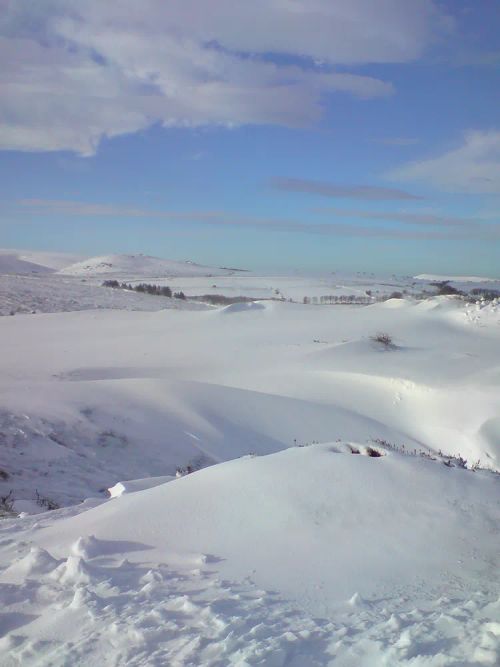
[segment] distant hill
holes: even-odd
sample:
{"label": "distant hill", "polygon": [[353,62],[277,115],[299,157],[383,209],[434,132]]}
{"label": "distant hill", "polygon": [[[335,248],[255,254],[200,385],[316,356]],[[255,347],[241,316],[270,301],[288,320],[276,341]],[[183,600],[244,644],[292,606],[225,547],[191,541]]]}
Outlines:
{"label": "distant hill", "polygon": [[228,275],[234,272],[234,270],[202,266],[189,261],[184,262],[164,259],[140,254],[131,255],[117,254],[94,257],[73,264],[62,269],[58,272],[64,275],[85,276],[106,275],[113,274],[125,276],[163,277],[184,276],[205,276]]}
{"label": "distant hill", "polygon": [[0,274],[17,274],[40,273],[52,273],[60,270],[76,261],[81,260],[81,256],[72,254],[37,251],[31,251],[11,249],[0,249]]}

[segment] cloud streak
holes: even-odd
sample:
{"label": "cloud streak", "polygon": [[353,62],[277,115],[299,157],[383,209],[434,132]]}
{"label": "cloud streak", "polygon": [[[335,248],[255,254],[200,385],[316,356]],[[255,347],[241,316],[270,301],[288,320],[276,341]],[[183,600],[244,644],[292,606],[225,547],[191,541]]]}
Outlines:
{"label": "cloud streak", "polygon": [[425,213],[413,213],[405,211],[375,211],[329,208],[319,208],[313,210],[317,213],[333,215],[344,218],[354,218],[381,221],[395,222],[409,225],[424,226],[463,227],[469,227],[481,224],[492,224],[490,219],[466,217],[468,218],[446,216],[442,215]]}
{"label": "cloud streak", "polygon": [[400,147],[412,146],[418,144],[420,140],[414,137],[387,137],[383,138],[374,139],[372,143],[375,143],[389,146]]}
{"label": "cloud streak", "polygon": [[104,203],[97,203],[67,200],[21,199],[17,203],[21,209],[30,210],[44,216],[62,215],[80,217],[112,217],[135,218],[158,218],[188,220],[209,219],[218,217],[223,214],[218,212],[202,211],[183,212],[165,211]]}
{"label": "cloud streak", "polygon": [[270,183],[271,187],[277,190],[296,193],[303,193],[333,198],[346,198],[360,200],[380,201],[389,200],[417,200],[422,198],[407,192],[399,189],[365,185],[355,185],[349,186],[338,184],[304,179],[290,178],[273,178]]}
{"label": "cloud streak", "polygon": [[316,223],[285,219],[261,218],[237,215],[224,211],[186,211],[156,210],[119,206],[113,204],[93,203],[65,200],[50,200],[30,199],[17,202],[21,210],[29,211],[31,218],[35,215],[57,217],[71,217],[92,219],[115,218],[133,219],[140,218],[158,222],[165,221],[176,223],[183,222],[217,226],[225,228],[247,228],[267,231],[357,238],[395,240],[441,240],[445,241],[475,239],[484,239],[494,241],[500,241],[500,226],[492,224],[480,226],[469,224],[461,218],[462,225],[454,224],[444,225],[451,228],[445,230],[388,228],[381,226],[367,226],[345,223]]}

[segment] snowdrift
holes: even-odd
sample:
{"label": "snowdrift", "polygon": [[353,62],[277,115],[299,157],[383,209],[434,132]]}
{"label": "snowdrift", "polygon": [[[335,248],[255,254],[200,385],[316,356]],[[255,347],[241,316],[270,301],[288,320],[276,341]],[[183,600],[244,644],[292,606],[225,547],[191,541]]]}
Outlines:
{"label": "snowdrift", "polygon": [[224,560],[220,571],[235,579],[252,573],[259,587],[276,588],[316,609],[349,600],[356,592],[364,598],[376,598],[403,584],[408,592],[422,580],[449,596],[466,571],[467,584],[478,583],[486,571],[496,579],[495,564],[499,564],[498,535],[490,529],[500,521],[499,476],[447,467],[435,461],[383,451],[380,457],[367,456],[364,445],[331,443],[291,449],[263,457],[250,457],[214,466],[152,489],[121,497],[40,532],[36,543],[62,557],[79,537],[93,535],[99,539],[141,542],[146,550],[129,555],[133,559],[160,560],[171,551],[202,552]]}
{"label": "snowdrift", "polygon": [[5,636],[0,642],[0,660],[9,665],[180,665],[262,664],[277,667],[373,667],[377,665],[496,665],[500,654],[499,550],[496,530],[500,517],[497,475],[446,467],[440,462],[384,451],[375,458],[362,443],[325,443],[221,464],[151,488],[121,496],[100,504],[0,524],[0,589],[6,593],[0,621]]}

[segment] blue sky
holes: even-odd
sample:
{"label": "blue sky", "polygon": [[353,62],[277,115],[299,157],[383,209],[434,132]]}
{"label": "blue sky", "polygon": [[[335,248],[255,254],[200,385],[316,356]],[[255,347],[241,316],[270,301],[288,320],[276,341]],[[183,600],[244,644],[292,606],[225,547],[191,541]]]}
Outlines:
{"label": "blue sky", "polygon": [[252,3],[235,0],[153,0],[104,3],[94,0],[48,0],[44,3],[0,1],[0,73],[3,93],[0,99],[0,246],[67,251],[89,255],[131,251],[218,265],[237,265],[253,269],[358,270],[500,275],[500,13],[495,1],[446,2],[390,0],[256,0]]}

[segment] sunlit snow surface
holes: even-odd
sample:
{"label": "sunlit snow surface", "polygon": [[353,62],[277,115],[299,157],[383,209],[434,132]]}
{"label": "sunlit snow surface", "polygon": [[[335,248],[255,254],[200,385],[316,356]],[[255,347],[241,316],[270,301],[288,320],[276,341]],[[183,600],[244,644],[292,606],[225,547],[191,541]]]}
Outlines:
{"label": "sunlit snow surface", "polygon": [[[422,301],[395,299],[367,306],[319,306],[264,300],[219,308],[101,287],[100,278],[41,273],[0,277],[0,308],[19,314],[0,318],[0,495],[15,499],[11,509],[24,517],[0,521],[0,665],[147,665],[386,666],[497,665],[500,660],[499,518],[500,416],[500,306],[497,302],[470,304],[444,296]],[[342,284],[349,293],[371,289],[369,276],[342,280],[326,277],[198,276],[172,277],[172,287],[193,293],[243,293],[263,300],[277,294],[298,301]],[[412,280],[372,283],[373,289],[412,291]],[[394,342],[387,348],[371,339],[378,332],[389,332]],[[47,499],[67,507],[40,515]],[[457,461],[458,454],[468,461],[464,470]],[[143,275],[122,277],[141,282]]]}

